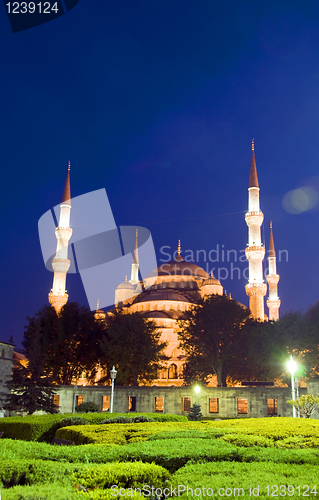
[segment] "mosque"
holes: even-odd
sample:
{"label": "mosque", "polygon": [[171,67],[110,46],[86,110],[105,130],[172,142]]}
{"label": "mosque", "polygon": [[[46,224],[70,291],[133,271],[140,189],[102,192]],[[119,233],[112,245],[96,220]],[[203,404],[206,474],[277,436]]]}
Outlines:
{"label": "mosque", "polygon": [[[184,312],[196,306],[198,300],[212,294],[222,295],[224,291],[221,282],[194,263],[184,261],[181,255],[181,245],[179,241],[176,256],[172,261],[164,263],[151,273],[142,283],[139,278],[138,236],[136,231],[136,241],[132,260],[130,280],[119,284],[115,292],[115,308],[122,308],[125,313],[141,312],[147,318],[153,320],[161,331],[162,340],[168,343],[165,353],[168,358],[165,369],[161,370],[153,384],[157,386],[183,386],[183,372],[187,358],[179,346],[177,320],[183,318]],[[265,248],[261,241],[261,227],[264,217],[260,209],[258,180],[253,140],[248,191],[248,210],[244,216],[248,227],[248,244],[245,251],[249,266],[249,278],[245,288],[249,301],[249,308],[253,318],[261,321],[270,320],[278,320],[280,303],[277,288],[279,277],[276,270],[276,258],[273,235],[272,224],[270,226],[270,239],[268,253],[268,265],[269,273],[266,278],[270,290],[267,301],[268,311],[268,318],[264,310],[264,297],[267,292],[267,286],[263,278],[263,261],[265,254]],[[68,297],[66,291],[66,277],[70,264],[68,257],[68,242],[72,234],[70,226],[71,199],[70,182],[70,164],[69,166],[60,209],[59,225],[56,229],[57,249],[52,264],[54,273],[53,286],[49,296],[49,302],[58,312],[67,303]],[[101,319],[106,318],[106,313],[98,307],[95,316]]]}

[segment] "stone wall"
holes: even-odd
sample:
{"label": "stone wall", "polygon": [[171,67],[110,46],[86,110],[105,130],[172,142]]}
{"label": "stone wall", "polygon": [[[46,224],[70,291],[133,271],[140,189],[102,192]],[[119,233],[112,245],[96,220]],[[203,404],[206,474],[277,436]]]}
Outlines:
{"label": "stone wall", "polygon": [[[201,410],[204,417],[221,418],[228,418],[249,417],[254,418],[272,416],[292,416],[292,406],[286,402],[291,399],[291,389],[278,387],[245,387],[233,388],[201,387],[198,402],[201,406]],[[194,387],[157,387],[153,386],[131,387],[115,387],[114,396],[114,413],[127,413],[129,409],[129,400],[136,412],[158,412],[187,415],[186,407],[197,402],[197,397],[194,391]],[[73,401],[77,402],[79,397],[83,396],[85,402],[95,402],[102,411],[102,396],[107,406],[111,393],[111,386],[60,386],[58,390],[59,400],[59,408],[61,413],[72,413]],[[300,395],[308,393],[306,388],[300,388]]]}
{"label": "stone wall", "polygon": [[12,374],[13,366],[13,352],[14,346],[10,344],[6,343],[0,341],[0,408],[5,400],[4,395],[9,392],[6,386],[6,383]]}
{"label": "stone wall", "polygon": [[[307,384],[307,392],[317,397],[318,395],[319,397],[319,377],[310,378]],[[311,418],[319,419],[319,411],[316,411],[312,416]]]}

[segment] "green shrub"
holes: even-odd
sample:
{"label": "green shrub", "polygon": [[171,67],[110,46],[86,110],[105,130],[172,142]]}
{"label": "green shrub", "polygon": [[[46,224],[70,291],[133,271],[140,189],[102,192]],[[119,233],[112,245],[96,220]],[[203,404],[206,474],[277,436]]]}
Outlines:
{"label": "green shrub", "polygon": [[[7,489],[1,489],[1,500],[86,500],[84,499],[91,500],[90,496],[84,498],[77,493],[72,486],[62,485],[56,482],[57,483],[26,486],[18,486]],[[94,497],[98,500],[99,497]]]}
{"label": "green shrub", "polygon": [[146,464],[141,462],[129,463],[120,463],[112,463],[100,465],[89,465],[79,470],[73,474],[73,482],[78,483],[86,488],[109,488],[113,485],[125,486],[125,488],[141,487],[145,484],[150,484],[159,487],[163,486],[164,482],[170,478],[169,472],[164,468],[154,464]]}
{"label": "green shrub", "polygon": [[[73,464],[54,462],[31,459],[9,459],[9,460],[0,460],[0,479],[4,486],[6,488],[18,485],[34,484],[58,481],[61,483],[71,484],[71,473],[78,468]],[[64,479],[68,476],[68,482]]]}
{"label": "green shrub", "polygon": [[85,402],[75,407],[75,411],[78,413],[87,413],[92,412],[96,413],[100,412],[99,406],[96,403],[92,402]]}
{"label": "green shrub", "polygon": [[60,428],[65,427],[79,425],[85,425],[89,423],[87,419],[82,417],[67,417],[69,418],[64,418],[60,423]]}
{"label": "green shrub", "polygon": [[125,423],[133,423],[150,422],[154,422],[156,421],[152,418],[144,415],[139,415],[135,416],[130,416],[132,417],[123,416],[115,417],[107,419],[106,420],[101,422],[101,424]]}
{"label": "green shrub", "polygon": [[237,446],[251,447],[252,446],[267,447],[274,446],[274,441],[263,436],[250,435],[233,433],[229,433],[220,437],[220,439],[233,444]]}

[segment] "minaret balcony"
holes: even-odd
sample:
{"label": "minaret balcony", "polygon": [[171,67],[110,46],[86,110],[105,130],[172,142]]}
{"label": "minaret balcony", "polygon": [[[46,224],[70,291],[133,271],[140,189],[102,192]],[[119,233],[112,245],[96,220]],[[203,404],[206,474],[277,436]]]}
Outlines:
{"label": "minaret balcony", "polygon": [[72,232],[72,228],[68,227],[58,226],[55,231],[56,237],[58,239],[64,239],[68,240],[71,238]]}
{"label": "minaret balcony", "polygon": [[279,308],[281,304],[281,300],[278,298],[274,299],[270,299],[270,297],[267,301],[267,306],[270,310],[270,308],[275,308],[275,309]]}
{"label": "minaret balcony", "polygon": [[56,272],[67,273],[70,267],[71,262],[70,261],[69,259],[64,259],[54,258],[52,261],[52,267],[55,273]]}
{"label": "minaret balcony", "polygon": [[267,289],[267,285],[264,283],[249,283],[245,286],[246,294],[249,296],[261,295],[262,296],[266,295]]}
{"label": "minaret balcony", "polygon": [[262,225],[264,217],[263,213],[260,211],[250,211],[245,214],[245,220],[247,225],[250,226],[258,226],[260,227]]}
{"label": "minaret balcony", "polygon": [[265,248],[262,246],[250,246],[245,249],[245,253],[247,260],[263,260],[265,253]]}
{"label": "minaret balcony", "polygon": [[68,299],[68,294],[66,293],[60,294],[56,292],[50,292],[48,296],[49,302],[55,309],[58,314],[59,312],[63,306],[67,303]]}
{"label": "minaret balcony", "polygon": [[266,279],[269,285],[277,285],[279,281],[279,275],[277,274],[270,274],[266,276]]}

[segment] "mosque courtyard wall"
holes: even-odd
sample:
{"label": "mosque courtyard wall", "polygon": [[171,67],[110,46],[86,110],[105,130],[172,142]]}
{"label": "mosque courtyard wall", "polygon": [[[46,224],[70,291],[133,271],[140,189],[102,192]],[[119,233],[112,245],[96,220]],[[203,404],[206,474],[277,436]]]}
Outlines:
{"label": "mosque courtyard wall", "polygon": [[[287,417],[292,416],[292,407],[287,401],[291,400],[291,389],[287,387],[205,387],[200,388],[198,403],[201,407],[201,411],[204,417],[219,418],[257,418],[275,416]],[[135,412],[150,413],[156,412],[170,414],[187,415],[190,407],[197,402],[197,397],[193,386],[173,387],[142,386],[134,387],[115,387],[114,396],[114,412],[119,413]],[[74,405],[84,402],[93,402],[97,404],[101,411],[108,411],[111,393],[111,386],[60,386],[57,392],[57,403],[61,413],[71,413]],[[307,388],[300,388],[300,395],[307,394]]]}

